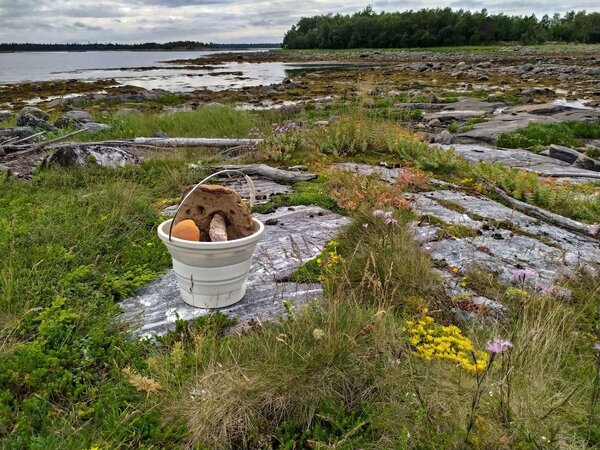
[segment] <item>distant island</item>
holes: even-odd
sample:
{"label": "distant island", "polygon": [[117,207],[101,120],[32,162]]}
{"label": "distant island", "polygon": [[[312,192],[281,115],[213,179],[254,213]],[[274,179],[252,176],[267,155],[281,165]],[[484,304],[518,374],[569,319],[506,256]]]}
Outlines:
{"label": "distant island", "polygon": [[535,15],[525,16],[510,16],[503,14],[489,15],[486,9],[473,13],[469,11],[446,8],[413,10],[402,12],[386,12],[376,13],[370,6],[360,12],[350,15],[332,14],[301,18],[285,35],[283,42],[284,49],[341,49],[364,48],[413,48],[476,45],[487,45],[503,43],[541,44],[547,42],[580,43],[591,44],[600,43],[600,13],[568,12],[562,16],[558,13],[551,16],[545,15],[539,20]]}
{"label": "distant island", "polygon": [[264,48],[280,48],[281,44],[273,43],[229,44],[207,43],[192,41],[172,41],[174,42],[160,43],[151,42],[134,44],[104,43],[88,43],[84,44],[76,43],[57,44],[35,43],[0,43],[0,52],[53,51],[105,51],[128,50],[140,50],[144,51],[155,50],[210,50],[229,49],[234,50]]}

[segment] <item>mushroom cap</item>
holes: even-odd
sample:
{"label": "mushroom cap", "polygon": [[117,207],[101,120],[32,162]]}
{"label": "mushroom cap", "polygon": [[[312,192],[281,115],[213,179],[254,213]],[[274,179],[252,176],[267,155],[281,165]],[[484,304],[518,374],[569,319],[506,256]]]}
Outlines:
{"label": "mushroom cap", "polygon": [[172,230],[171,235],[176,238],[191,241],[200,241],[200,230],[197,226],[193,220],[188,219],[180,222],[175,225]]}
{"label": "mushroom cap", "polygon": [[255,224],[252,219],[251,210],[237,192],[224,186],[216,185],[200,185],[186,200],[186,196],[194,186],[188,187],[182,194],[182,201],[178,215],[175,221],[175,225],[185,220],[192,219],[200,230],[208,230],[214,213],[221,213],[225,218],[228,240],[234,240],[249,236],[255,233]]}

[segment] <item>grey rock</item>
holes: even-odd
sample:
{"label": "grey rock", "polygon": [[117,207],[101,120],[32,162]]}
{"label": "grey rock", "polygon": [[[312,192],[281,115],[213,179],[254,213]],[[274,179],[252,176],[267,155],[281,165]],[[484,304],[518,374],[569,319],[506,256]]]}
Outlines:
{"label": "grey rock", "polygon": [[585,155],[581,154],[573,163],[573,167],[581,168],[585,170],[596,171],[596,172],[600,171],[600,161],[595,160]]}
{"label": "grey rock", "polygon": [[4,110],[0,110],[0,122],[3,122],[9,120],[13,117],[13,113],[10,111]]}
{"label": "grey rock", "polygon": [[258,93],[270,95],[271,94],[277,93],[273,86],[261,86]]}
{"label": "grey rock", "polygon": [[85,129],[91,132],[95,132],[100,131],[107,130],[111,128],[109,125],[95,122],[77,122],[77,126],[81,129]]}
{"label": "grey rock", "polygon": [[18,127],[0,128],[0,142],[9,140],[10,139],[21,139],[32,136],[34,134],[34,130],[28,126],[23,127]]}
{"label": "grey rock", "polygon": [[72,110],[65,113],[64,113],[62,117],[63,117],[77,121],[83,122],[92,121],[93,119],[90,113],[84,110]]}
{"label": "grey rock", "polygon": [[158,131],[154,133],[153,133],[152,137],[163,138],[169,138],[169,135],[166,133],[162,131]]}
{"label": "grey rock", "polygon": [[99,145],[94,146],[76,147],[66,147],[60,148],[55,152],[45,158],[42,163],[42,166],[57,166],[66,168],[75,167],[84,167],[90,164],[98,164],[102,166],[115,168],[116,167],[124,167],[130,165],[137,164],[139,161],[136,156],[122,149],[114,147]]}
{"label": "grey rock", "polygon": [[443,108],[443,110],[452,111],[475,111],[487,113],[491,113],[500,107],[506,106],[501,102],[489,102],[471,98],[464,98],[456,102],[447,104]]}
{"label": "grey rock", "polygon": [[533,70],[534,70],[535,66],[533,64],[529,63],[525,64],[524,64],[521,69],[524,72],[529,72]]}
{"label": "grey rock", "polygon": [[[244,321],[255,319],[262,321],[275,320],[285,314],[284,301],[291,301],[296,308],[322,295],[322,287],[318,284],[305,284],[286,281],[287,277],[307,261],[317,256],[326,245],[351,220],[315,206],[299,206],[292,209],[281,208],[270,214],[260,214],[254,215],[259,221],[271,223],[258,245],[249,276],[246,296],[238,303],[221,311],[226,314]],[[123,313],[120,319],[129,323],[134,337],[149,337],[162,334],[175,327],[175,319],[192,320],[211,313],[211,310],[195,308],[184,303],[180,296],[174,273],[171,269],[165,276],[141,289],[136,296],[120,303]]]}
{"label": "grey rock", "polygon": [[18,118],[23,115],[30,115],[42,120],[46,121],[49,117],[49,114],[39,108],[31,106],[27,106],[25,107],[24,107],[18,112],[17,117]]}
{"label": "grey rock", "polygon": [[[432,215],[447,223],[465,226],[477,231],[477,235],[471,238],[441,239],[436,227],[428,224],[417,226],[416,234],[423,248],[435,259],[464,270],[473,269],[482,269],[498,275],[505,281],[513,281],[512,271],[516,268],[525,267],[536,272],[531,282],[550,285],[564,277],[569,276],[582,267],[596,274],[600,260],[600,244],[597,239],[579,235],[540,221],[484,197],[477,197],[450,190],[441,190],[427,193],[413,195],[415,210],[420,214]],[[461,206],[468,214],[444,207],[438,200],[451,201]],[[496,228],[493,223],[509,222],[522,229],[524,233],[503,228]],[[476,215],[477,219],[472,219],[469,214]]]}
{"label": "grey rock", "polygon": [[595,76],[600,75],[600,67],[590,67],[592,68],[588,68],[583,71],[583,74],[591,76]]}
{"label": "grey rock", "polygon": [[553,144],[548,147],[548,152],[550,157],[572,164],[581,156],[581,153],[576,150],[563,146]]}
{"label": "grey rock", "polygon": [[472,118],[476,118],[484,116],[486,113],[482,111],[466,110],[448,110],[446,111],[442,111],[424,114],[422,118],[426,121],[430,121],[434,119],[437,119],[445,123],[456,121],[465,121]]}
{"label": "grey rock", "polygon": [[52,125],[48,123],[44,120],[32,115],[28,114],[19,114],[17,118],[17,126],[24,127],[30,127],[40,129],[47,131],[53,131],[58,129]]}
{"label": "grey rock", "polygon": [[434,127],[438,127],[442,125],[441,121],[440,120],[436,118],[431,120],[427,123],[427,126],[432,128]]}
{"label": "grey rock", "polygon": [[493,143],[500,134],[520,129],[526,127],[530,122],[545,123],[551,123],[572,120],[582,121],[597,120],[600,116],[599,111],[575,109],[561,105],[536,105],[522,106],[514,108],[508,108],[501,114],[495,114],[490,116],[486,122],[475,124],[472,129],[466,132],[457,134],[457,137],[465,138]]}
{"label": "grey rock", "polygon": [[434,136],[433,141],[435,143],[437,143],[447,145],[453,144],[455,140],[455,137],[447,130],[443,130],[442,132]]}
{"label": "grey rock", "polygon": [[[537,154],[523,149],[507,149],[485,145],[475,144],[454,144],[452,147],[456,155],[462,156],[465,160],[475,163],[481,162],[494,163],[499,163],[509,167],[519,168],[534,172],[543,175],[559,172],[567,175],[572,174],[583,178],[574,178],[570,179],[570,183],[577,183],[597,179],[597,174],[589,170],[590,178],[581,177],[587,173],[584,169],[572,167],[569,163]],[[450,146],[444,146],[440,144],[434,144],[444,148],[450,148]]]}

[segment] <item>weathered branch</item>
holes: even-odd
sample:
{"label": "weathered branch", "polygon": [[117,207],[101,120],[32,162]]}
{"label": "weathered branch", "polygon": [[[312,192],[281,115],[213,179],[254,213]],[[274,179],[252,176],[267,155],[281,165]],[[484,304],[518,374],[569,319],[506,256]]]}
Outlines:
{"label": "weathered branch", "polygon": [[270,179],[274,181],[289,184],[291,184],[303,181],[309,181],[318,177],[312,173],[289,171],[271,167],[264,164],[251,164],[249,165],[226,165],[214,167],[215,170],[223,170],[227,169],[234,170],[238,170],[248,175],[262,176],[262,177]]}
{"label": "weathered branch", "polygon": [[[50,145],[64,140],[75,135],[85,132],[88,129],[81,129],[62,136],[46,141],[35,144],[13,146],[5,148],[6,153],[11,156],[17,156],[35,152],[40,150],[45,147],[50,146]],[[8,151],[8,149],[12,149],[14,151]]]}
{"label": "weathered branch", "polygon": [[600,173],[570,173],[572,172],[564,173],[559,172],[555,173],[545,173],[533,172],[541,177],[554,178],[581,178],[600,179]]}
{"label": "weathered branch", "polygon": [[150,138],[140,137],[138,138],[134,138],[131,142],[135,145],[140,144],[151,145],[159,147],[225,147],[248,146],[255,146],[261,143],[263,139],[236,139],[214,138]]}
{"label": "weathered branch", "polygon": [[510,196],[503,190],[494,185],[490,182],[484,180],[484,182],[490,191],[501,197],[518,211],[564,229],[572,231],[590,238],[588,231],[590,227],[583,223],[564,217],[560,215],[515,199]]}

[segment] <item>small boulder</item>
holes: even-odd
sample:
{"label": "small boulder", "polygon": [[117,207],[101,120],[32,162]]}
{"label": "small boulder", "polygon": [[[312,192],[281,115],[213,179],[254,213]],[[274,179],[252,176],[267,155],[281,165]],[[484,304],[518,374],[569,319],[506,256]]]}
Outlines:
{"label": "small boulder", "polygon": [[533,70],[534,70],[535,66],[533,64],[529,63],[525,64],[521,67],[522,72],[529,72]]}
{"label": "small boulder", "polygon": [[115,168],[116,167],[124,167],[130,165],[137,164],[139,161],[136,156],[124,150],[119,148],[101,145],[93,145],[95,146],[75,147],[63,147],[47,157],[42,161],[42,166],[48,166],[52,165],[66,168],[75,167],[84,167],[90,164],[98,164],[102,166]]}
{"label": "small boulder", "polygon": [[548,147],[548,156],[552,158],[567,162],[573,164],[582,154],[576,150],[563,146],[553,144]]}
{"label": "small boulder", "polygon": [[573,167],[575,167],[587,170],[596,171],[600,171],[600,162],[582,154],[577,159],[573,164]]}
{"label": "small boulder", "polygon": [[49,116],[49,114],[39,108],[31,106],[26,106],[21,109],[17,115],[17,118],[24,115],[30,115],[35,117],[44,121],[48,120]]}
{"label": "small boulder", "polygon": [[438,127],[442,125],[442,124],[440,120],[436,118],[435,118],[431,120],[427,123],[427,126],[431,128],[436,127]]}
{"label": "small boulder", "polygon": [[95,122],[77,122],[77,127],[81,129],[85,129],[91,132],[95,132],[100,131],[107,130],[111,128],[109,125],[101,123]]}
{"label": "small boulder", "polygon": [[28,126],[20,127],[0,128],[0,142],[1,142],[13,139],[23,139],[31,136],[34,134],[34,130]]}
{"label": "small boulder", "polygon": [[3,122],[11,119],[13,115],[12,111],[0,110],[0,122]]}
{"label": "small boulder", "polygon": [[444,145],[450,145],[454,143],[455,141],[455,137],[447,130],[445,130],[440,133],[434,136],[433,141],[435,143],[441,144]]}
{"label": "small boulder", "polygon": [[92,121],[93,119],[90,113],[84,110],[70,110],[72,111],[68,111],[61,117],[63,117],[77,121],[82,122]]}
{"label": "small boulder", "polygon": [[17,119],[17,126],[24,127],[29,127],[41,129],[47,131],[54,131],[58,129],[44,120],[37,117],[33,115],[27,114],[20,114]]}
{"label": "small boulder", "polygon": [[259,93],[268,95],[277,93],[273,86],[261,86],[259,90]]}

